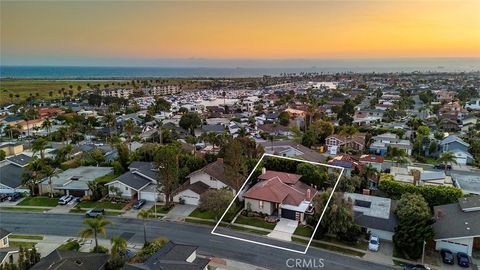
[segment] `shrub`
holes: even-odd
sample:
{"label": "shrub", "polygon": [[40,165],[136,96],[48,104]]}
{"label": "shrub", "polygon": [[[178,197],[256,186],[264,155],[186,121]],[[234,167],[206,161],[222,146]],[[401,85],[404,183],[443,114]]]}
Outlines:
{"label": "shrub", "polygon": [[80,242],[79,244],[78,240],[69,240],[67,243],[63,244],[60,246],[58,248],[59,251],[78,251],[80,248]]}
{"label": "shrub", "polygon": [[99,245],[98,247],[94,247],[91,251],[91,253],[108,253],[108,248],[104,247]]}

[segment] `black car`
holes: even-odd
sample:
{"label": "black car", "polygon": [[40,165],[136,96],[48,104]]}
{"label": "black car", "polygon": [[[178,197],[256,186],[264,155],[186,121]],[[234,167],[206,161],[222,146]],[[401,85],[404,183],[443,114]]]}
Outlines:
{"label": "black car", "polygon": [[403,270],[430,270],[430,268],[426,266],[418,264],[419,265],[408,265],[404,266]]}
{"label": "black car", "polygon": [[146,200],[144,199],[139,199],[141,200],[137,200],[133,206],[133,208],[137,210],[143,207],[143,206],[146,202]]}
{"label": "black car", "polygon": [[[438,164],[434,165],[434,168],[440,170],[445,170],[445,164]],[[452,166],[451,165],[447,165],[447,170],[451,170],[452,168]]]}
{"label": "black car", "polygon": [[105,214],[105,210],[101,208],[94,208],[96,209],[92,209],[86,212],[86,217],[93,217],[95,218],[101,216]]}
{"label": "black car", "polygon": [[8,194],[4,193],[0,194],[0,202],[4,202],[4,201],[8,200]]}
{"label": "black car", "polygon": [[442,259],[443,263],[447,264],[451,264],[453,265],[455,260],[454,257],[453,253],[450,250],[446,249],[442,249],[440,252]]}
{"label": "black car", "polygon": [[470,262],[469,257],[466,253],[460,252],[458,252],[457,255],[457,262],[459,266],[468,268],[469,266],[470,268]]}
{"label": "black car", "polygon": [[15,192],[8,195],[8,200],[12,202],[14,202],[21,198],[22,196],[23,195],[19,192]]}

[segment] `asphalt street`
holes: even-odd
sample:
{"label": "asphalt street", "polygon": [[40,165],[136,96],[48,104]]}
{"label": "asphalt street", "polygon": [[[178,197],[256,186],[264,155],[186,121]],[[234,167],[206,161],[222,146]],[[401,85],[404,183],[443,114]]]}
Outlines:
{"label": "asphalt street", "polygon": [[[147,233],[148,239],[154,239],[163,236],[175,242],[199,246],[199,254],[224,258],[247,263],[271,269],[322,269],[347,270],[354,269],[383,270],[395,268],[367,261],[357,258],[312,248],[304,255],[227,238],[210,234],[212,227],[185,223],[177,223],[161,221],[147,221]],[[68,236],[76,237],[83,226],[83,215],[67,214],[30,213],[0,212],[0,224],[2,228],[15,233],[28,234],[38,234]],[[107,238],[117,235],[129,235],[129,243],[143,243],[143,220],[129,218],[107,217],[114,223],[107,228]],[[287,267],[293,265],[295,259],[306,267]],[[323,263],[319,263],[319,259],[323,259]],[[303,248],[297,245],[297,249]]]}

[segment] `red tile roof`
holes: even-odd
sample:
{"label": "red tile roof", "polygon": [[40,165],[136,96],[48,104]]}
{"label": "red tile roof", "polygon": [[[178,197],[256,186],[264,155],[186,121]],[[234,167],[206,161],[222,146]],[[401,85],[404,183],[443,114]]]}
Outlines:
{"label": "red tile roof", "polygon": [[280,181],[287,184],[294,184],[298,182],[301,177],[301,175],[283,172],[268,170],[263,174],[261,174],[258,178],[258,179],[263,180],[267,180],[271,179],[275,177],[279,178]]}
{"label": "red tile roof", "polygon": [[[300,177],[299,175],[284,173],[285,172],[267,171],[267,173],[261,175],[273,175],[272,178],[265,180],[260,179],[261,181],[256,184],[246,192],[244,193],[243,197],[259,200],[292,205],[298,206],[304,200],[310,201],[318,191],[314,188],[309,186],[297,180],[294,184],[285,184],[281,179],[287,175],[289,175],[289,178],[283,178],[289,181],[292,181],[292,175],[295,179]],[[310,196],[308,199],[307,196],[308,190],[310,190]]]}
{"label": "red tile roof", "polygon": [[382,156],[376,155],[361,155],[359,159],[360,162],[380,163],[382,163],[384,162],[384,158]]}

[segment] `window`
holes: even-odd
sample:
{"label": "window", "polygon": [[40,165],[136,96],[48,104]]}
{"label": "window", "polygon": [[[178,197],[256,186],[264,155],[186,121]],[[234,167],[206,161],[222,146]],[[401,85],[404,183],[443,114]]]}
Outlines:
{"label": "window", "polygon": [[125,190],[128,191],[128,187],[125,187]]}
{"label": "window", "polygon": [[6,237],[2,239],[3,243],[4,246],[8,245],[8,238]]}
{"label": "window", "polygon": [[264,203],[263,201],[259,201],[259,208],[262,209],[263,209]]}

